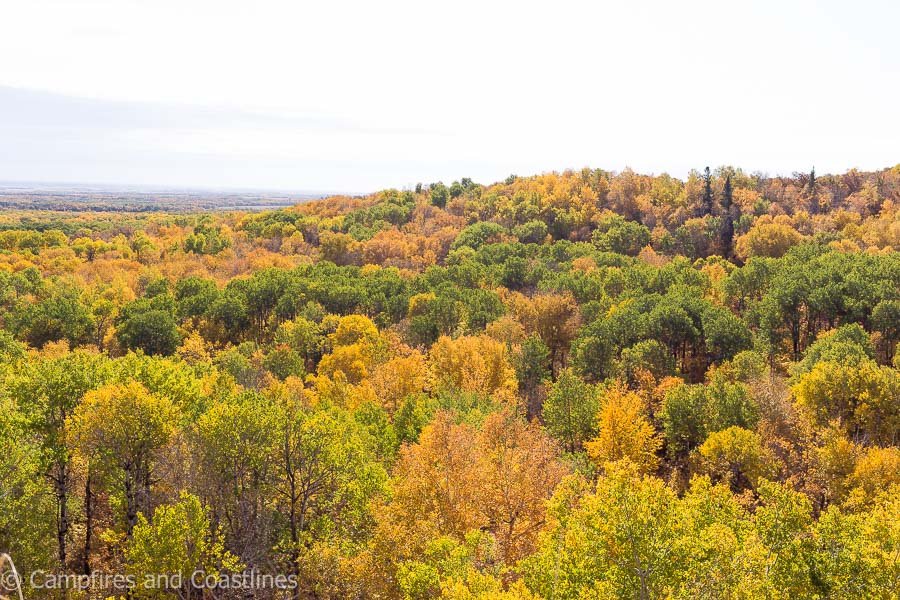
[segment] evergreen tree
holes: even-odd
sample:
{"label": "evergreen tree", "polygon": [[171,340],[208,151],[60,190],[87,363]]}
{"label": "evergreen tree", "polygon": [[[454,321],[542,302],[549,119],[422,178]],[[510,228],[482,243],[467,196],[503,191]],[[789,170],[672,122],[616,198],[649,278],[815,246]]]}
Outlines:
{"label": "evergreen tree", "polygon": [[707,165],[702,176],[704,184],[703,200],[701,210],[701,217],[705,215],[712,214],[713,210],[713,204],[712,175],[709,167]]}
{"label": "evergreen tree", "polygon": [[722,220],[721,239],[722,252],[724,257],[730,257],[733,253],[734,222],[733,209],[733,191],[730,174],[726,176],[721,203]]}
{"label": "evergreen tree", "polygon": [[722,205],[723,213],[727,214],[731,209],[733,202],[733,188],[730,174],[727,174],[724,186],[721,205]]}
{"label": "evergreen tree", "polygon": [[809,175],[807,185],[807,194],[810,200],[809,204],[810,210],[809,209],[810,214],[817,214],[819,209],[818,195],[817,190],[817,183],[815,169],[813,166]]}

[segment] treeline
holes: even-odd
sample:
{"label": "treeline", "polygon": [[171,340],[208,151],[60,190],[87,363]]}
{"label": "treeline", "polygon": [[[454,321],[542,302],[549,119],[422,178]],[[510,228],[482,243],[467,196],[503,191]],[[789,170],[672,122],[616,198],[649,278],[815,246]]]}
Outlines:
{"label": "treeline", "polygon": [[99,212],[150,213],[163,212],[176,213],[231,210],[273,210],[307,200],[322,198],[321,194],[301,193],[297,194],[273,193],[260,195],[234,192],[230,193],[198,190],[192,192],[164,191],[93,190],[89,191],[66,190],[54,191],[0,188],[0,209],[7,211],[51,211],[64,213]]}
{"label": "treeline", "polygon": [[[0,243],[0,548],[13,554],[20,571],[230,574],[248,569],[293,575],[297,588],[256,594],[305,598],[895,598],[900,584],[900,354],[899,171],[769,178],[724,168],[692,174],[687,180],[594,170],[518,178],[485,187],[467,179],[356,198],[337,197],[268,213],[122,216],[6,215]],[[182,589],[132,595],[201,597],[186,576]],[[34,597],[64,594],[30,589]]]}

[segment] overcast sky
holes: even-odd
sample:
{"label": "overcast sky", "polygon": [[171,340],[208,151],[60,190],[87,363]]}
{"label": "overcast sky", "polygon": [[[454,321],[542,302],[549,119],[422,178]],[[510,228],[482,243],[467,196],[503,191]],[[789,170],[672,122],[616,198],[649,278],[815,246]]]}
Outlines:
{"label": "overcast sky", "polygon": [[413,1],[123,0],[0,0],[0,180],[359,192],[469,176],[484,183],[519,174],[585,166],[684,175],[692,168],[730,164],[776,174],[816,167],[819,172],[879,168],[900,163],[900,4],[894,0],[818,1],[775,0],[570,2]]}

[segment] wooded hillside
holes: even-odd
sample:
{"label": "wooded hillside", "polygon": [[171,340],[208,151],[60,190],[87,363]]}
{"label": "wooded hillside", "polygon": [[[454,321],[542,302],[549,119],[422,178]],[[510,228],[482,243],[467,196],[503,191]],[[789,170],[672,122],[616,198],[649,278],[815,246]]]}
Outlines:
{"label": "wooded hillside", "polygon": [[[181,590],[133,590],[134,597],[202,597],[186,578],[197,569],[221,578],[248,570],[291,576],[296,588],[257,590],[254,597],[462,599],[701,598],[897,598],[900,581],[900,166],[880,171],[769,177],[728,167],[691,173],[687,179],[585,169],[479,184],[468,179],[310,202],[275,211],[175,213],[4,211],[0,218],[0,543],[24,573],[186,573]],[[30,589],[31,597],[62,597],[62,591]],[[219,588],[215,597],[248,597]]]}

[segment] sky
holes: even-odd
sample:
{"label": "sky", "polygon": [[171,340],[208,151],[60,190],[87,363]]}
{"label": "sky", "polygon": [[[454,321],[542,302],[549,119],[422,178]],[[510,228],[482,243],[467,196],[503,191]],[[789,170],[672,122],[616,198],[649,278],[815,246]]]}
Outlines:
{"label": "sky", "polygon": [[819,1],[757,0],[743,2],[646,0],[573,2],[424,1],[124,0],[0,0],[0,181],[68,182],[198,188],[361,192],[469,177],[486,184],[502,178],[584,166],[685,176],[690,169],[729,164],[775,175],[816,168],[819,173],[882,168],[900,163],[900,36],[896,35],[900,4],[894,0]]}

